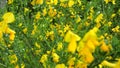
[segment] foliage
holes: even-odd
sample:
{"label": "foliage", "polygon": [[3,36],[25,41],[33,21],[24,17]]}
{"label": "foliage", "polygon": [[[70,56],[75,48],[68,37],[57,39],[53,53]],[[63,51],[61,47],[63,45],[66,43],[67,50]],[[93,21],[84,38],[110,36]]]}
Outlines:
{"label": "foliage", "polygon": [[61,68],[112,68],[119,68],[120,66],[120,33],[120,19],[119,21],[120,15],[120,1],[118,0],[23,0],[25,1],[19,0],[8,0],[5,6],[5,7],[0,8],[0,67],[5,68]]}

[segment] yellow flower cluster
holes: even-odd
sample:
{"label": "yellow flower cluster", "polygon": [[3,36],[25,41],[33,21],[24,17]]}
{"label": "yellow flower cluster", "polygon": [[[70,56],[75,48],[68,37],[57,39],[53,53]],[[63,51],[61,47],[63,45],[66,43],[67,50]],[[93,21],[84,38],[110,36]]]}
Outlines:
{"label": "yellow flower cluster", "polygon": [[[27,0],[23,1],[19,0],[7,0],[7,4],[4,10],[0,10],[0,13],[4,13],[5,10],[6,13],[2,16],[1,14],[0,23],[0,65],[4,66],[8,65],[8,67],[13,68],[30,68],[28,67],[35,68],[33,67],[40,68],[98,68],[96,67],[103,68],[108,67],[115,68],[119,68],[120,66],[119,44],[120,38],[119,40],[120,32],[120,26],[118,18],[120,17],[120,10],[118,7],[119,0],[105,0],[101,1],[93,0],[43,0]],[[11,30],[15,28],[15,31]],[[14,21],[17,22],[13,24]],[[9,38],[11,40],[8,40],[8,36]],[[10,12],[6,12],[7,11],[12,11]],[[115,62],[110,62],[113,61]]]}
{"label": "yellow flower cluster", "polygon": [[34,0],[30,3],[33,5],[37,5],[38,3],[38,5],[41,4],[39,5],[43,4],[43,0]]}
{"label": "yellow flower cluster", "polygon": [[18,60],[16,55],[15,54],[10,56],[9,55],[10,62],[11,64],[15,64],[17,61]]}
{"label": "yellow flower cluster", "polygon": [[47,3],[47,4],[56,5],[58,4],[58,0],[48,0]]}
{"label": "yellow flower cluster", "polygon": [[100,27],[102,25],[100,23],[103,19],[103,14],[101,13],[96,17],[95,21],[97,25],[97,27]]}
{"label": "yellow flower cluster", "polygon": [[[83,38],[82,40],[78,35],[77,35],[72,32],[73,31],[68,31],[65,36],[64,38],[65,42],[69,42],[68,47],[68,52],[75,53],[76,51],[77,48],[78,53],[81,58],[82,62],[87,65],[88,64],[90,64],[94,59],[93,55],[92,54],[95,50],[96,47],[100,45],[98,41],[98,36],[97,38],[96,32],[99,30],[97,29],[99,28],[95,27],[92,29],[88,32],[87,32]],[[74,64],[74,62],[75,58],[73,58],[69,61],[68,62],[69,66],[73,66]],[[79,44],[77,44],[77,41],[79,41]]]}
{"label": "yellow flower cluster", "polygon": [[10,40],[14,40],[15,36],[15,31],[9,28],[8,25],[10,23],[14,22],[15,19],[13,13],[12,12],[8,12],[4,14],[2,18],[3,18],[3,21],[0,22],[0,39],[2,39],[3,33],[4,33],[10,34],[10,38],[9,36]]}
{"label": "yellow flower cluster", "polygon": [[69,0],[68,5],[70,7],[72,7],[74,5],[74,1],[73,0]]}
{"label": "yellow flower cluster", "polygon": [[80,56],[82,56],[82,60],[86,63],[88,64],[92,62],[94,59],[94,58],[92,54],[95,50],[96,46],[98,46],[99,45],[98,38],[96,34],[96,33],[98,30],[97,26],[96,28],[95,26],[94,28],[90,30],[90,31],[86,33],[82,40],[80,41],[78,49],[79,55]]}
{"label": "yellow flower cluster", "polygon": [[77,35],[72,32],[73,31],[68,31],[65,36],[64,40],[67,42],[69,42],[68,48],[68,52],[75,53],[77,46],[77,40],[78,42],[81,38]]}
{"label": "yellow flower cluster", "polygon": [[112,4],[116,4],[115,1],[116,0],[104,0],[107,5],[109,2],[112,2]]}
{"label": "yellow flower cluster", "polygon": [[118,26],[117,26],[111,30],[114,32],[120,32],[120,27]]}
{"label": "yellow flower cluster", "polygon": [[8,0],[8,4],[12,4],[14,0]]}

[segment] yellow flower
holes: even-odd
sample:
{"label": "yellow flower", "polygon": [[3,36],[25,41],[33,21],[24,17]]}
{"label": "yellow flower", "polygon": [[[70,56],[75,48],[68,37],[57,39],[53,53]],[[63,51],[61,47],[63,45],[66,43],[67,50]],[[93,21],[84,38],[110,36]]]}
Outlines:
{"label": "yellow flower", "polygon": [[34,29],[32,31],[31,35],[34,35],[37,29],[37,27],[38,26],[34,25]]}
{"label": "yellow flower", "polygon": [[103,19],[103,14],[102,13],[100,14],[96,17],[95,22],[98,23]]}
{"label": "yellow flower", "polygon": [[100,47],[101,50],[105,52],[109,52],[109,46],[106,45],[104,41],[102,41],[102,45]]}
{"label": "yellow flower", "polygon": [[70,68],[75,65],[75,59],[77,58],[73,57],[69,59],[67,63],[69,66],[68,68]]}
{"label": "yellow flower", "polygon": [[3,18],[3,19],[6,23],[10,23],[14,21],[15,21],[15,20],[14,16],[12,12],[8,12],[4,14],[2,18]]}
{"label": "yellow flower", "polygon": [[113,28],[112,31],[115,32],[116,32],[115,28]]}
{"label": "yellow flower", "polygon": [[51,4],[52,5],[53,4],[53,0],[46,0],[46,4]]}
{"label": "yellow flower", "polygon": [[12,40],[13,41],[15,37],[15,33],[17,33],[15,31],[7,27],[5,32],[10,34],[10,38],[9,36],[10,40]]}
{"label": "yellow flower", "polygon": [[79,4],[80,7],[82,5],[82,1],[81,0],[77,0],[77,1]]}
{"label": "yellow flower", "polygon": [[85,26],[89,26],[90,24],[90,23],[86,21],[85,24]]}
{"label": "yellow flower", "polygon": [[69,42],[68,48],[68,52],[74,53],[76,51],[77,45],[77,41],[79,41],[81,39],[78,35],[73,33],[72,31],[68,31],[65,36],[64,38],[65,42]]}
{"label": "yellow flower", "polygon": [[67,3],[66,5],[63,1],[61,4],[60,2],[60,6],[65,8],[69,5]]}
{"label": "yellow flower", "polygon": [[56,53],[52,53],[53,61],[55,62],[59,62],[59,58],[60,58]]}
{"label": "yellow flower", "polygon": [[89,47],[87,48],[91,51],[89,52],[94,52],[95,50],[95,46],[91,40],[88,40],[85,45],[87,47]]}
{"label": "yellow flower", "polygon": [[39,5],[43,4],[43,0],[33,0],[31,3],[32,5],[41,4]]}
{"label": "yellow flower", "polygon": [[12,55],[10,55],[9,58],[11,64],[15,64],[16,63],[18,59],[16,55],[14,54]]}
{"label": "yellow flower", "polygon": [[25,13],[29,11],[29,9],[28,8],[24,8],[24,11]]}
{"label": "yellow flower", "polygon": [[46,51],[46,52],[49,56],[51,53],[51,51]]}
{"label": "yellow flower", "polygon": [[116,0],[104,0],[107,5],[109,2],[112,2],[112,4],[116,4],[115,1]]}
{"label": "yellow flower", "polygon": [[87,19],[92,20],[93,18],[94,8],[93,5],[90,9],[90,12],[88,17],[87,18]]}
{"label": "yellow flower", "polygon": [[111,0],[112,4],[116,4],[115,1],[116,0]]}
{"label": "yellow flower", "polygon": [[15,34],[14,33],[10,33],[10,40],[12,40],[13,41],[15,37]]}
{"label": "yellow flower", "polygon": [[43,0],[36,0],[36,4],[43,4]]}
{"label": "yellow flower", "polygon": [[35,41],[35,46],[40,49],[40,45],[36,42]]}
{"label": "yellow flower", "polygon": [[64,28],[64,32],[68,31],[69,29],[70,31],[70,25],[65,25]]}
{"label": "yellow flower", "polygon": [[30,3],[33,5],[35,5],[35,1],[37,0],[34,0]]}
{"label": "yellow flower", "polygon": [[0,29],[0,41],[2,39],[3,35],[2,31]]}
{"label": "yellow flower", "polygon": [[35,55],[39,55],[41,51],[40,49],[38,50],[36,49],[34,53]]}
{"label": "yellow flower", "polygon": [[37,12],[36,16],[35,14],[35,19],[38,19],[36,20],[40,19],[40,12]]}
{"label": "yellow flower", "polygon": [[91,40],[91,41],[94,45],[95,47],[100,45],[99,41],[97,39],[95,40]]}
{"label": "yellow flower", "polygon": [[120,27],[120,26],[117,25],[115,28],[117,33],[118,31],[119,33]]}
{"label": "yellow flower", "polygon": [[111,30],[114,32],[119,32],[120,30],[119,31],[120,27],[118,26],[117,26]]}
{"label": "yellow flower", "polygon": [[7,33],[10,34],[10,38],[9,36],[10,40],[14,40],[15,36],[15,31],[14,31],[8,27],[8,23],[10,23],[14,21],[14,15],[10,12],[6,13],[5,13],[2,18],[4,19],[2,20],[4,21],[0,22],[0,39],[2,39],[3,33]]}
{"label": "yellow flower", "polygon": [[78,16],[77,15],[76,23],[79,23],[81,20],[82,19]]}
{"label": "yellow flower", "polygon": [[24,28],[23,31],[25,35],[27,31],[27,28]]}
{"label": "yellow flower", "polygon": [[81,39],[78,35],[73,33],[72,31],[68,31],[65,36],[64,38],[65,42],[71,42],[72,39],[74,39],[74,41],[79,41]]}
{"label": "yellow flower", "polygon": [[75,53],[77,46],[77,44],[75,40],[73,39],[72,39],[69,44],[68,47],[68,52]]}
{"label": "yellow flower", "polygon": [[119,68],[120,66],[120,59],[118,59],[118,61],[115,66],[114,68]]}
{"label": "yellow flower", "polygon": [[107,3],[111,0],[104,0],[106,4],[109,4]]}
{"label": "yellow flower", "polygon": [[103,66],[107,66],[111,68],[119,68],[120,66],[120,59],[118,59],[118,61],[114,63],[109,62],[105,60],[99,65]]}
{"label": "yellow flower", "polygon": [[65,64],[61,63],[63,64],[58,64],[54,67],[57,68],[66,68]]}
{"label": "yellow flower", "polygon": [[42,12],[43,14],[44,17],[47,13],[47,11],[45,7]]}
{"label": "yellow flower", "polygon": [[46,54],[42,55],[42,56],[40,60],[41,63],[45,63],[48,59],[47,56],[49,55]]}
{"label": "yellow flower", "polygon": [[25,68],[25,64],[23,62],[21,65],[21,68]]}
{"label": "yellow flower", "polygon": [[68,5],[70,7],[72,7],[74,5],[74,1],[73,0],[69,0]]}
{"label": "yellow flower", "polygon": [[77,62],[76,68],[87,68],[87,64],[86,64],[83,62],[79,60]]}
{"label": "yellow flower", "polygon": [[85,9],[85,5],[82,5],[81,10],[84,10]]}
{"label": "yellow flower", "polygon": [[54,38],[54,31],[49,31],[51,32],[47,32],[46,34],[47,40],[49,37],[51,41],[52,40],[53,42]]}
{"label": "yellow flower", "polygon": [[49,9],[50,7],[48,14],[50,17],[54,17],[57,13],[57,10],[50,6]]}
{"label": "yellow flower", "polygon": [[58,30],[58,34],[62,37],[64,36],[64,34],[63,30]]}
{"label": "yellow flower", "polygon": [[94,28],[87,32],[83,38],[79,43],[78,47],[77,48],[78,53],[79,52],[84,48],[87,48],[92,54],[95,50],[96,46],[98,46],[99,45],[98,38],[96,34],[96,33],[98,30],[97,26],[96,28],[95,26]]}
{"label": "yellow flower", "polygon": [[116,15],[114,12],[111,16],[111,18],[114,18]]}
{"label": "yellow flower", "polygon": [[93,15],[94,11],[94,9],[93,5],[90,9],[90,11]]}
{"label": "yellow flower", "polygon": [[59,0],[54,0],[53,3],[55,5],[57,5],[58,1]]}
{"label": "yellow flower", "polygon": [[96,33],[98,30],[97,26],[96,28],[95,26],[94,28],[90,30],[90,31],[86,33],[82,40],[84,41],[93,40],[97,40],[97,36]]}
{"label": "yellow flower", "polygon": [[85,59],[86,63],[90,63],[94,60],[94,56],[93,58],[92,54],[95,50],[96,46],[100,45],[99,44],[99,42],[98,42],[96,33],[98,30],[99,29],[95,27],[92,29],[88,32],[87,32],[83,38],[79,43],[79,44],[77,48],[78,53],[79,51],[79,55],[84,56],[82,57],[84,62]]}
{"label": "yellow flower", "polygon": [[18,26],[20,27],[24,24],[21,23],[19,23]]}
{"label": "yellow flower", "polygon": [[111,68],[115,67],[115,63],[111,63],[105,60],[100,64],[103,66],[104,66],[113,67]]}
{"label": "yellow flower", "polygon": [[84,48],[85,44],[82,40],[81,40],[78,45],[77,48],[78,53],[80,51]]}
{"label": "yellow flower", "polygon": [[92,54],[87,47],[84,47],[79,53],[80,58],[81,56],[82,61],[88,64],[92,62],[94,59],[93,55]]}
{"label": "yellow flower", "polygon": [[64,38],[65,42],[70,42],[72,33],[71,31],[68,31],[65,36]]}
{"label": "yellow flower", "polygon": [[13,0],[8,0],[8,4],[12,4],[13,2]]}
{"label": "yellow flower", "polygon": [[19,68],[19,67],[18,63],[15,67],[15,68]]}
{"label": "yellow flower", "polygon": [[111,20],[109,23],[108,21],[108,23],[109,28],[112,24]]}
{"label": "yellow flower", "polygon": [[62,48],[63,50],[63,46],[62,42],[59,42],[57,45],[57,49],[59,52]]}

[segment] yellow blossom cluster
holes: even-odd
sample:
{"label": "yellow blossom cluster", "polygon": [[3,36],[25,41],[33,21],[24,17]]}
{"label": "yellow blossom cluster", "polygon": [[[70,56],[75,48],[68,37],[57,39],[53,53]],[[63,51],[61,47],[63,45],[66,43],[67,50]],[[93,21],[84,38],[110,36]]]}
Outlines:
{"label": "yellow blossom cluster", "polygon": [[[8,68],[6,67],[13,68],[119,68],[120,66],[120,54],[119,56],[120,50],[120,22],[119,24],[120,12],[119,5],[120,1],[118,0],[23,0],[25,1],[17,0],[6,0],[6,5],[4,8],[0,9],[0,68]],[[0,0],[0,7],[2,6]]]}
{"label": "yellow blossom cluster", "polygon": [[2,18],[3,18],[3,21],[0,22],[0,39],[2,39],[4,33],[9,34],[10,34],[10,38],[9,36],[10,40],[14,40],[15,36],[15,31],[9,28],[8,25],[8,24],[13,22],[15,19],[13,13],[9,12],[8,12],[4,14]]}

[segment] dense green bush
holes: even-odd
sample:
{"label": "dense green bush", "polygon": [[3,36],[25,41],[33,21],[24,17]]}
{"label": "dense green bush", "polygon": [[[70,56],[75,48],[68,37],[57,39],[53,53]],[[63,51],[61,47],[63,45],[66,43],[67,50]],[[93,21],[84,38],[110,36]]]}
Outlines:
{"label": "dense green bush", "polygon": [[0,67],[3,68],[112,68],[119,68],[120,66],[120,49],[120,19],[119,21],[120,15],[120,1],[118,0],[27,0],[21,1],[23,0],[8,0],[4,7],[0,8]]}

